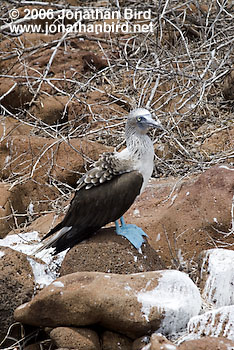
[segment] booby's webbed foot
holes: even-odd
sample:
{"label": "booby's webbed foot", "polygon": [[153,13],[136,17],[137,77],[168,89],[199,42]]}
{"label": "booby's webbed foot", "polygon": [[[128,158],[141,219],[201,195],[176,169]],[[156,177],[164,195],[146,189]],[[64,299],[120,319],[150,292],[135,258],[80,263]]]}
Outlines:
{"label": "booby's webbed foot", "polygon": [[146,240],[142,237],[144,236],[148,237],[148,235],[139,227],[133,224],[126,224],[124,221],[123,217],[120,218],[121,226],[119,225],[118,221],[115,221],[116,229],[116,233],[119,235],[121,235],[128,239],[133,246],[134,246],[139,252],[142,245],[142,243]]}

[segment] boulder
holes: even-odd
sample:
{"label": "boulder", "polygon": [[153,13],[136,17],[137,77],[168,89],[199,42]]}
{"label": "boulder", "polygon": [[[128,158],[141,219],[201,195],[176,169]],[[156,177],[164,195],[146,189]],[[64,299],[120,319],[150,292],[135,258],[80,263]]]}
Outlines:
{"label": "boulder", "polygon": [[[50,284],[54,280],[58,277],[58,266],[60,266],[63,259],[66,253],[65,251],[60,253],[61,254],[53,255],[51,249],[37,253],[35,257],[34,251],[41,246],[39,235],[37,231],[32,231],[32,232],[9,234],[4,238],[0,240],[0,246],[5,247],[11,248],[12,250],[16,251],[24,257],[26,257],[27,261],[31,267],[31,276],[35,284],[35,289],[41,289]],[[12,271],[12,275],[15,273]]]}
{"label": "boulder", "polygon": [[234,193],[234,167],[223,165],[219,165],[213,167],[194,177],[186,181],[173,179],[165,179],[153,180],[142,195],[135,202],[125,216],[126,221],[132,222],[141,227],[149,235],[149,242],[154,249],[159,253],[168,268],[183,268],[184,271],[190,271],[190,263],[199,256],[202,251],[215,247],[223,246],[223,242],[233,244],[233,235],[224,235],[231,232],[232,218],[232,200]]}
{"label": "boulder", "polygon": [[90,329],[86,328],[63,327],[58,327],[53,329],[50,333],[50,337],[57,348],[77,349],[82,350],[101,350],[99,338],[96,332]]}
{"label": "boulder", "polygon": [[[21,122],[11,117],[7,116],[8,117],[2,117],[0,120],[1,121],[0,126],[0,136],[1,142],[6,138],[10,136],[17,135],[29,135],[30,133],[33,129],[32,127]],[[6,162],[9,160],[7,159],[4,161]]]}
{"label": "boulder", "polygon": [[225,100],[234,100],[234,66],[233,66],[230,71],[228,75],[225,77],[223,85],[223,97],[224,95]]}
{"label": "boulder", "polygon": [[[76,186],[76,183],[84,170],[86,163],[84,159],[84,155],[91,159],[96,160],[103,151],[111,150],[103,145],[83,139],[71,140],[69,144],[59,139],[55,139],[36,136],[24,135],[14,135],[4,139],[0,146],[0,177],[4,178],[15,179],[15,174],[18,173],[18,180],[12,186],[3,184],[4,197],[6,193],[11,199],[7,202],[4,198],[1,204],[3,212],[1,216],[5,217],[13,214],[28,214],[28,216],[38,212],[47,211],[51,208],[51,202],[56,199],[60,193],[57,188],[51,184],[51,179],[54,178],[71,186]],[[3,226],[2,236],[9,232],[9,225],[4,221]],[[28,219],[26,215],[16,217],[18,224]],[[10,216],[8,219],[13,226],[13,218]],[[9,193],[5,191],[6,186],[11,189]]]}
{"label": "boulder", "polygon": [[[200,149],[199,150],[202,154],[205,159],[207,159],[207,154],[210,158],[213,154],[220,152],[225,151],[223,152],[228,152],[229,150],[234,148],[234,127],[232,123],[229,128],[222,130],[222,129],[217,131],[214,125],[214,129],[210,131],[211,136],[207,137],[201,145]],[[232,161],[231,157],[230,159],[230,163]]]}
{"label": "boulder", "polygon": [[101,338],[102,350],[132,350],[132,340],[125,336],[114,332],[108,331],[104,331],[101,336]]}
{"label": "boulder", "polygon": [[108,61],[106,57],[104,56],[98,55],[91,52],[90,52],[86,54],[82,57],[82,58],[84,65],[84,71],[92,71],[94,72],[99,71],[107,67],[108,67]]}
{"label": "boulder", "polygon": [[1,77],[0,80],[0,96],[4,98],[1,99],[1,103],[7,110],[8,111],[14,113],[20,109],[25,108],[26,104],[30,101],[33,95],[32,94],[28,88],[18,80],[18,82],[16,82],[12,79],[11,78]]}
{"label": "boulder", "polygon": [[234,287],[233,283],[234,279],[234,272],[233,268],[234,264],[234,251],[220,248],[215,248],[217,249],[212,249],[202,252],[200,256],[200,270],[198,274],[200,278],[198,279],[199,283],[199,286],[202,291],[202,297],[210,303],[213,303],[215,307],[225,306],[234,304]]}
{"label": "boulder", "polygon": [[[216,309],[207,312],[201,315],[192,317],[188,324],[188,330],[189,332],[188,339],[195,338],[199,338],[203,336],[216,337],[225,337],[229,339],[234,341],[234,330],[233,326],[234,322],[234,305],[229,305],[231,306],[226,306]],[[185,339],[186,341],[186,336]]]}
{"label": "boulder", "polygon": [[31,301],[21,306],[15,310],[15,319],[23,323],[41,327],[75,326],[79,327],[97,324],[103,327],[125,335],[134,339],[156,330],[165,334],[171,334],[185,327],[191,317],[198,314],[201,306],[201,299],[198,289],[186,274],[175,270],[149,272],[127,275],[109,274],[97,272],[80,272],[67,275],[58,279],[38,293]]}
{"label": "boulder", "polygon": [[[13,207],[15,212],[21,212],[22,208],[25,208],[21,197],[15,195],[14,190],[11,190],[11,185],[7,183],[3,182],[0,182],[0,238],[5,237],[7,233],[11,230],[12,225],[14,224],[13,209]],[[23,219],[19,219],[18,224]]]}
{"label": "boulder", "polygon": [[[180,350],[229,350],[233,350],[234,348],[234,342],[225,338],[219,337],[205,337],[200,339],[187,341],[181,344],[178,348]],[[167,348],[167,350],[175,350],[172,348]],[[175,349],[177,349],[176,346]]]}
{"label": "boulder", "polygon": [[165,266],[163,262],[159,259],[158,255],[148,243],[147,240],[141,247],[142,252],[140,252],[124,237],[116,234],[115,228],[100,229],[93,237],[80,243],[68,251],[61,266],[60,273],[61,276],[75,272],[88,271],[95,271],[111,273],[118,273],[127,274],[148,271],[162,270]]}
{"label": "boulder", "polygon": [[35,102],[30,111],[34,116],[35,117],[40,119],[44,122],[50,125],[56,124],[56,122],[61,123],[66,121],[65,115],[66,113],[65,107],[68,105],[69,101],[69,97],[67,96],[44,96],[39,99],[40,100],[35,101]]}
{"label": "boulder", "polygon": [[[0,157],[1,164],[5,164],[1,171],[3,177],[9,177],[16,172],[24,176],[29,175],[35,180],[37,179],[40,183],[44,183],[48,180],[48,176],[54,176],[58,181],[62,181],[74,186],[83,171],[86,164],[85,160],[85,156],[94,160],[98,159],[99,155],[105,151],[110,151],[110,148],[95,142],[88,141],[84,138],[77,139],[73,139],[66,143],[63,139],[45,138],[47,137],[24,135],[26,136],[15,135],[7,138],[1,143],[0,152],[1,150]],[[7,165],[5,160],[8,155],[11,161]]]}
{"label": "boulder", "polygon": [[145,346],[149,346],[150,344],[150,336],[142,336],[142,337],[135,339],[132,345],[132,350],[143,350]]}
{"label": "boulder", "polygon": [[9,248],[4,247],[0,246],[0,283],[1,287],[0,300],[0,342],[5,336],[9,326],[14,322],[14,316],[13,318],[14,309],[20,305],[30,300],[34,292],[34,278],[32,269],[26,255],[15,251]]}
{"label": "boulder", "polygon": [[176,350],[177,348],[177,346],[176,346],[165,337],[161,335],[155,333],[151,335],[150,342],[151,346],[150,350]]}

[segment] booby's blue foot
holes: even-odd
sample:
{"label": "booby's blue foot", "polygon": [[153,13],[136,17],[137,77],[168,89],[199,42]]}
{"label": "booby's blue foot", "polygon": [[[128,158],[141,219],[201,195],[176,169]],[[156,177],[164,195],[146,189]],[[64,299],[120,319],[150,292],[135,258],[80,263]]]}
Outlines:
{"label": "booby's blue foot", "polygon": [[143,242],[145,241],[143,237],[144,236],[148,237],[148,235],[139,227],[133,224],[126,224],[124,221],[123,217],[120,218],[121,226],[119,225],[118,221],[115,221],[116,229],[116,233],[119,235],[121,235],[128,239],[131,243],[137,250],[141,252],[140,249],[142,245]]}

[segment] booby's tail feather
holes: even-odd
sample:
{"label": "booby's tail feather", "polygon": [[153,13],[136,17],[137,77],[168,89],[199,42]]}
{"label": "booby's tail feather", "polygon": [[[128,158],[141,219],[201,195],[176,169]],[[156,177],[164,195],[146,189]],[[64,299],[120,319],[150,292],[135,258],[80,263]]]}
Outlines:
{"label": "booby's tail feather", "polygon": [[[42,246],[37,249],[34,253],[34,255],[40,252],[45,249],[52,248],[56,248],[56,242],[62,237],[69,231],[71,230],[72,226],[68,227],[64,226],[66,227],[61,228],[55,235],[45,242],[44,242]],[[44,240],[45,236],[43,239]]]}

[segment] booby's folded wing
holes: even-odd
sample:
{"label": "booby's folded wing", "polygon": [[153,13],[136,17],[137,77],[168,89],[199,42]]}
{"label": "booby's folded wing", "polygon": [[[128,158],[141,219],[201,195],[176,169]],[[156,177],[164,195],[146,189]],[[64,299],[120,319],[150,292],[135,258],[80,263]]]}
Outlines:
{"label": "booby's folded wing", "polygon": [[44,239],[50,236],[54,233],[60,230],[60,231],[40,248],[40,250],[51,247],[55,247],[55,254],[75,245],[85,239],[105,225],[118,219],[128,210],[140,192],[143,182],[143,176],[137,171],[133,171],[113,176],[112,179],[103,183],[98,186],[94,186],[88,189],[84,187],[77,191],[63,220],[42,239]]}
{"label": "booby's folded wing", "polygon": [[129,158],[125,159],[119,159],[119,153],[111,152],[104,152],[101,156],[92,166],[90,170],[80,178],[77,184],[77,191],[84,187],[88,189],[94,186],[97,186],[107,181],[111,180],[114,176],[122,174],[134,170],[133,162]]}

